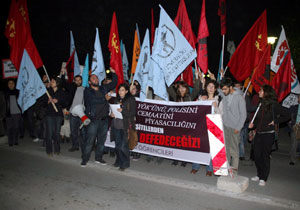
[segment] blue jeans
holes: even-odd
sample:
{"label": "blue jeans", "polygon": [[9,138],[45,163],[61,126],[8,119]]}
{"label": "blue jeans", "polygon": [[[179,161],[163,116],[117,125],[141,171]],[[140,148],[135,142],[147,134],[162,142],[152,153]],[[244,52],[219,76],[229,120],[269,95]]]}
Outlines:
{"label": "blue jeans", "polygon": [[72,148],[74,148],[78,149],[79,147],[79,142],[78,137],[79,139],[79,134],[81,133],[80,128],[79,128],[81,124],[81,119],[78,117],[76,117],[71,114],[70,115],[70,126],[71,136],[72,144]]}
{"label": "blue jeans", "polygon": [[239,151],[239,157],[245,157],[245,144],[247,143],[248,139],[248,130],[249,122],[246,122],[240,132],[240,136]]}
{"label": "blue jeans", "polygon": [[53,150],[52,151],[52,146],[54,146],[54,152],[60,152],[60,131],[63,119],[63,117],[59,116],[46,116],[46,129],[47,127],[46,134],[46,152],[47,154],[51,154]]}
{"label": "blue jeans", "polygon": [[95,154],[95,160],[97,160],[102,159],[104,148],[104,144],[106,140],[108,129],[108,120],[107,118],[103,120],[93,120],[86,128],[86,133],[85,137],[83,154],[82,158],[84,162],[88,162],[89,159],[93,148],[94,143],[97,137],[97,142]]}
{"label": "blue jeans", "polygon": [[[206,171],[209,172],[207,171],[213,172],[212,160],[210,158],[210,164],[208,165],[206,165]],[[197,170],[199,170],[201,165],[196,163],[193,163],[192,165],[192,169],[199,171]]]}
{"label": "blue jeans", "polygon": [[120,167],[121,168],[128,168],[130,165],[130,153],[128,145],[127,134],[124,129],[118,129],[112,128],[112,132],[114,132],[115,136],[115,146],[116,158],[115,165]]}

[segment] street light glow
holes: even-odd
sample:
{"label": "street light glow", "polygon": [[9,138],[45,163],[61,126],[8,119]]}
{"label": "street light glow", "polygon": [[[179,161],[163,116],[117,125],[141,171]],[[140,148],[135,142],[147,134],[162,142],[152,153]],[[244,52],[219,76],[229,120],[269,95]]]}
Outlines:
{"label": "street light glow", "polygon": [[278,37],[267,37],[267,41],[269,45],[270,43],[272,46],[275,42],[277,38]]}

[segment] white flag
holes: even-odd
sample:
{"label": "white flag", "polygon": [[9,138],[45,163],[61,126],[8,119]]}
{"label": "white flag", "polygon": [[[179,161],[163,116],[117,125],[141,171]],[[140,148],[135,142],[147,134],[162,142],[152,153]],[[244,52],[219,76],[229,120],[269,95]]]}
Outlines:
{"label": "white flag", "polygon": [[91,74],[93,74],[97,75],[100,84],[101,83],[103,79],[104,80],[106,75],[105,74],[105,67],[103,57],[100,40],[99,35],[98,28],[96,28],[96,35],[94,45],[94,53],[93,55],[91,68],[92,68]]}
{"label": "white flag", "polygon": [[[271,70],[277,73],[278,70],[285,57],[290,50],[288,43],[283,26],[282,25],[282,30],[280,36],[278,40],[277,45],[273,54],[271,62]],[[292,73],[291,78],[292,76],[291,85],[291,92],[296,94],[300,94],[300,87],[298,78],[296,72],[292,57],[291,58],[291,71]]]}
{"label": "white flag", "polygon": [[153,52],[152,57],[153,61],[163,70],[164,77],[167,85],[170,86],[180,73],[184,71],[185,69],[197,56],[195,51],[186,39],[172,20],[160,5],[161,10],[160,11],[160,18],[158,30],[157,41],[157,46]]}

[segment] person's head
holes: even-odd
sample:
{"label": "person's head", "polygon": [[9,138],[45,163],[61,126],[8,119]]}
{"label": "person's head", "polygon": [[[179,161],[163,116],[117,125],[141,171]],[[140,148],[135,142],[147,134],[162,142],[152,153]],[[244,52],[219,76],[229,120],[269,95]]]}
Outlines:
{"label": "person's head", "polygon": [[128,95],[129,91],[129,86],[125,83],[123,83],[119,85],[118,92],[118,97],[122,99],[123,99]]}
{"label": "person's head", "polygon": [[207,95],[208,96],[212,95],[213,97],[217,95],[218,95],[217,89],[218,87],[218,83],[214,80],[207,80],[205,84],[205,89],[203,95]]}
{"label": "person's head", "polygon": [[80,87],[82,84],[82,76],[78,75],[76,75],[74,79],[74,81],[77,87]]}
{"label": "person's head", "polygon": [[266,111],[270,111],[271,109],[271,105],[276,102],[277,102],[277,96],[275,90],[269,85],[262,85],[258,94],[260,99],[261,99],[262,105],[262,106]]}
{"label": "person's head", "polygon": [[189,87],[187,83],[183,81],[180,81],[177,87],[177,96],[182,97],[184,97],[189,94]]}
{"label": "person's head", "polygon": [[275,101],[277,100],[277,96],[275,90],[269,85],[264,85],[262,86],[261,86],[260,90],[258,94],[259,94],[259,98],[267,100],[275,100]]}
{"label": "person's head", "polygon": [[8,83],[8,89],[10,90],[14,90],[15,88],[15,81],[13,79],[9,79],[7,85]]}
{"label": "person's head", "polygon": [[225,79],[221,80],[220,85],[221,88],[223,93],[224,93],[225,96],[229,95],[233,87],[232,80],[229,78],[223,78]]}
{"label": "person's head", "polygon": [[241,82],[237,81],[235,82],[234,83],[234,87],[239,89],[242,90],[243,86],[243,84]]}
{"label": "person's head", "polygon": [[140,87],[139,83],[134,82],[131,86],[130,84],[130,91],[131,95],[135,96],[139,96],[138,95],[140,91]]}
{"label": "person's head", "polygon": [[89,84],[94,87],[98,87],[99,85],[99,80],[97,76],[98,75],[92,74],[89,78]]}
{"label": "person's head", "polygon": [[58,77],[54,77],[56,76],[52,77],[50,82],[50,86],[52,89],[59,88],[61,84],[61,79]]}

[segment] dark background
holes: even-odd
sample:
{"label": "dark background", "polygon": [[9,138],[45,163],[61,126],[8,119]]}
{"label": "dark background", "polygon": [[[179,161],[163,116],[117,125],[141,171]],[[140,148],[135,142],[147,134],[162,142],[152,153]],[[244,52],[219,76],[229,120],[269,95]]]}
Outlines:
{"label": "dark background", "polygon": [[[72,30],[79,59],[80,64],[84,66],[84,62],[87,52],[91,61],[95,37],[95,27],[99,28],[100,39],[106,67],[109,68],[109,52],[107,47],[112,16],[113,11],[116,11],[118,25],[120,38],[125,44],[129,62],[131,63],[135,24],[137,23],[139,27],[141,43],[142,43],[146,28],[151,28],[151,8],[154,9],[155,26],[157,27],[159,20],[159,14],[160,10],[158,5],[161,4],[172,19],[176,16],[180,0],[79,0],[28,0],[27,2],[32,34],[34,40],[46,68],[49,74],[58,73],[61,67],[61,63],[69,58],[70,44],[70,30]],[[296,69],[299,69],[300,46],[299,17],[300,10],[299,1],[295,0],[276,1],[266,0],[226,0],[227,14],[227,27],[226,42],[232,39],[237,47],[240,42],[255,21],[265,9],[267,9],[268,35],[279,37],[281,29],[280,25],[284,25],[286,33],[295,63]],[[210,35],[208,39],[209,69],[216,74],[218,67],[221,48],[222,38],[220,34],[220,27],[219,16],[217,15],[218,7],[218,0],[206,0],[206,14]],[[6,0],[1,2],[1,32],[0,36],[1,44],[1,59],[5,58],[9,58],[9,48],[7,40],[4,34],[5,25],[10,5],[10,1]],[[188,12],[192,25],[194,33],[197,35],[202,4],[202,0],[185,0]],[[229,55],[226,51],[226,44],[224,66],[228,63]]]}

